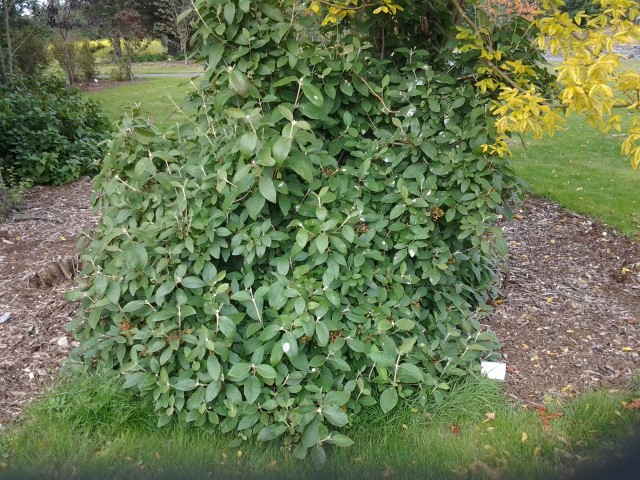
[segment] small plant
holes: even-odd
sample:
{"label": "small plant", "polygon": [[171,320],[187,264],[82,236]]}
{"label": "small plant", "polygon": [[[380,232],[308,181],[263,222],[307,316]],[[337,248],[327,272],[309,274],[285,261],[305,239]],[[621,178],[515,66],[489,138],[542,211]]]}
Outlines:
{"label": "small plant", "polygon": [[83,175],[97,173],[99,161],[102,157],[106,146],[105,141],[110,135],[109,121],[97,103],[84,97],[78,89],[65,87],[64,82],[54,78],[40,76],[30,80],[18,78],[10,84],[0,86],[0,168],[13,170],[17,182],[29,181],[35,184],[62,184],[76,179]]}
{"label": "small plant", "polygon": [[111,80],[116,81],[132,81],[132,75],[130,63],[125,59],[120,59],[110,71],[110,76]]}
{"label": "small plant", "polygon": [[26,191],[33,186],[31,180],[18,180],[12,168],[0,168],[0,222],[2,222],[12,210],[18,208],[24,204],[24,199]]}
{"label": "small plant", "polygon": [[80,79],[84,81],[92,81],[97,75],[97,69],[96,69],[93,51],[89,40],[85,40],[77,46],[77,52],[78,74]]}

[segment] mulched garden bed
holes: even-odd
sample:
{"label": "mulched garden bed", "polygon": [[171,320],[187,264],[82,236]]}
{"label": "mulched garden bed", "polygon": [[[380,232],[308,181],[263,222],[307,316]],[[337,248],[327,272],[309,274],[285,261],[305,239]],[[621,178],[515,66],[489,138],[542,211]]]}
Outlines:
{"label": "mulched garden bed", "polygon": [[[541,403],[549,396],[569,396],[589,388],[621,389],[631,383],[640,363],[640,242],[619,235],[597,222],[565,210],[544,199],[527,198],[518,208],[514,220],[502,222],[510,250],[510,258],[503,271],[503,297],[495,302],[495,309],[485,322],[502,340],[501,359],[507,363],[507,378],[503,386],[510,397],[528,403]],[[90,210],[91,183],[85,179],[63,187],[36,187],[27,193],[25,206],[0,225],[0,319],[10,316],[0,327],[0,426],[18,417],[25,405],[52,384],[53,378],[62,361],[75,344],[65,327],[75,313],[77,305],[66,301],[63,293],[74,287],[77,264],[76,243],[83,233],[94,229],[99,219]]]}

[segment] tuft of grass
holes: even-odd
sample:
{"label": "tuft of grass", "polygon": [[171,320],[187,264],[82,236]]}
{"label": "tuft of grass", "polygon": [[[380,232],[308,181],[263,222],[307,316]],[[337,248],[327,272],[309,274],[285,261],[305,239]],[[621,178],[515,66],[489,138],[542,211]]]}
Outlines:
{"label": "tuft of grass", "polygon": [[288,449],[276,442],[265,444],[248,441],[230,448],[231,435],[209,434],[200,429],[175,423],[157,431],[152,406],[132,392],[122,390],[118,376],[103,373],[68,377],[27,411],[22,421],[0,435],[0,478],[32,477],[117,478],[248,478],[383,478],[521,478],[525,479],[552,478],[590,467],[592,461],[601,461],[619,449],[638,425],[639,413],[622,408],[621,402],[635,397],[630,393],[590,392],[568,402],[544,406],[548,411],[564,414],[551,420],[546,430],[537,411],[505,401],[499,384],[482,378],[472,378],[453,387],[452,395],[440,405],[430,404],[423,408],[408,401],[386,416],[377,408],[366,409],[356,416],[348,432],[355,442],[351,449],[328,448],[328,465],[318,472],[307,462],[296,460]]}
{"label": "tuft of grass", "polygon": [[630,166],[630,161],[621,155],[620,146],[625,138],[619,135],[603,135],[575,116],[570,116],[567,121],[567,128],[551,137],[536,141],[527,139],[524,146],[513,144],[513,161],[517,174],[528,183],[533,194],[546,197],[561,204],[565,208],[599,220],[627,235],[640,234],[640,170],[633,171]]}
{"label": "tuft of grass", "polygon": [[195,90],[189,79],[169,77],[165,78],[154,78],[131,82],[124,82],[120,85],[86,93],[88,97],[100,101],[112,122],[119,122],[127,111],[128,113],[134,105],[140,105],[141,113],[148,116],[158,127],[163,128],[174,123],[185,120],[183,114],[177,112],[176,105],[180,106],[188,93]]}

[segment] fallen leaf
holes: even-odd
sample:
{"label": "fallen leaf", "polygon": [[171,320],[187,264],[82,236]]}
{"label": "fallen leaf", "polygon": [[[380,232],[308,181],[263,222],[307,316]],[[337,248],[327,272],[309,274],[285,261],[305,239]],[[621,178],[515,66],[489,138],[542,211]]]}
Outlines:
{"label": "fallen leaf", "polygon": [[528,438],[528,434],[526,432],[522,432],[521,437],[521,442],[524,443],[526,442]]}
{"label": "fallen leaf", "polygon": [[536,355],[532,357],[531,356],[530,361],[534,362],[532,361],[536,361],[540,358]]}
{"label": "fallen leaf", "polygon": [[565,392],[568,391],[572,389],[572,385],[570,384],[568,384],[561,388],[561,392]]}
{"label": "fallen leaf", "polygon": [[494,412],[489,412],[485,413],[486,420],[484,421],[495,420],[496,416],[496,413]]}
{"label": "fallen leaf", "polygon": [[272,460],[268,465],[269,470],[270,469],[274,469],[277,465],[277,461],[276,460]]}
{"label": "fallen leaf", "polygon": [[624,347],[623,346],[622,351],[628,352],[629,351],[633,351],[633,348],[629,347]]}
{"label": "fallen leaf", "polygon": [[543,424],[543,430],[548,431],[550,426],[549,421],[549,420],[557,418],[562,416],[564,414],[560,413],[555,413],[551,414],[547,413],[545,408],[543,407],[536,407],[536,410],[540,417]]}
{"label": "fallen leaf", "polygon": [[60,239],[62,241],[66,241],[66,238],[63,236],[61,236]]}
{"label": "fallen leaf", "polygon": [[456,424],[451,424],[449,427],[450,430],[453,435],[459,435],[460,431],[460,429],[458,425]]}
{"label": "fallen leaf", "polygon": [[533,451],[533,455],[536,460],[539,460],[540,458],[540,454],[541,448],[538,446],[536,446]]}
{"label": "fallen leaf", "polygon": [[633,400],[632,402],[627,404],[623,404],[624,408],[629,410],[633,410],[640,409],[640,398]]}
{"label": "fallen leaf", "polygon": [[552,303],[554,301],[553,297],[548,297],[550,298],[547,298],[546,302],[548,303]]}

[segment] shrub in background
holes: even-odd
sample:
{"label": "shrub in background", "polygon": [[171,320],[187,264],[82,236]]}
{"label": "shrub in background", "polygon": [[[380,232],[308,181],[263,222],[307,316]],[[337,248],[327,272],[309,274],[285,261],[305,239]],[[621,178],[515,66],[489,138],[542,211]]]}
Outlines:
{"label": "shrub in background", "polygon": [[15,54],[15,58],[16,64],[19,68],[21,73],[28,77],[34,76],[38,68],[48,65],[51,59],[47,46],[39,32],[34,33],[31,29],[25,29],[19,31],[13,40],[15,45],[20,45]]}
{"label": "shrub in background", "polygon": [[87,283],[70,297],[82,300],[82,314],[69,327],[82,343],[72,358],[78,362],[121,370],[126,386],[153,398],[161,426],[175,418],[214,430],[236,433],[238,442],[252,436],[264,441],[279,438],[301,458],[309,454],[319,466],[325,459],[324,444],[350,445],[342,430],[363,407],[377,405],[387,413],[402,399],[443,401],[449,381],[479,369],[478,359],[489,358],[497,344],[495,336],[482,328],[479,318],[496,287],[496,255],[506,247],[493,224],[518,186],[508,161],[482,154],[482,145],[496,138],[488,97],[479,97],[473,86],[457,80],[473,71],[476,53],[458,54],[452,45],[438,57],[422,49],[396,48],[393,61],[380,59],[356,35],[332,40],[326,45],[302,41],[313,19],[286,14],[270,2],[197,0],[204,22],[193,38],[209,65],[201,89],[190,101],[199,107],[197,116],[163,132],[140,118],[126,118],[115,137],[95,184],[104,217],[92,243],[82,255]]}
{"label": "shrub in background", "polygon": [[77,53],[76,53],[78,72],[79,79],[83,81],[93,81],[96,77],[98,72],[97,71],[94,56],[94,51],[89,40],[86,40],[76,45]]}
{"label": "shrub in background", "polygon": [[105,143],[110,134],[110,124],[105,114],[96,102],[85,98],[77,88],[66,88],[63,81],[49,77],[36,77],[30,80],[16,78],[12,83],[0,86],[0,168],[11,169],[17,181],[30,181],[36,184],[62,184],[76,179],[83,175],[94,175],[99,168],[97,161],[104,155]]}

